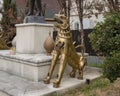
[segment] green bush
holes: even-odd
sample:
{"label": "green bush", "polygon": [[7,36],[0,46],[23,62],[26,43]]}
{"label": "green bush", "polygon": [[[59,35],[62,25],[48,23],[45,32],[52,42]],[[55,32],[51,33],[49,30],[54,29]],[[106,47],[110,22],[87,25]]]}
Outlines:
{"label": "green bush", "polygon": [[114,54],[112,57],[107,57],[104,63],[103,68],[103,73],[111,82],[115,82],[113,81],[116,80],[119,76],[120,78],[120,51],[119,51],[115,53]]}
{"label": "green bush", "polygon": [[109,13],[105,15],[105,17],[104,22],[101,22],[97,23],[97,25],[93,28],[93,32],[90,33],[89,36],[92,48],[98,53],[103,55],[106,56],[111,56],[111,54],[115,51],[119,51],[120,49],[120,13]]}
{"label": "green bush", "polygon": [[112,82],[118,78],[116,77],[120,77],[120,13],[109,13],[105,15],[105,17],[104,22],[99,22],[94,28],[92,34],[91,32],[89,36],[91,44],[93,49],[100,54],[101,54],[105,56],[105,61],[103,67],[103,74]]}

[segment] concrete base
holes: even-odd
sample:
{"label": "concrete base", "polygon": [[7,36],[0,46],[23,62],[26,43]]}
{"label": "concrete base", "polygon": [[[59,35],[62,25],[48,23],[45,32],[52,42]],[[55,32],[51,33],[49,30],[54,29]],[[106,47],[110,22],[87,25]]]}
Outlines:
{"label": "concrete base", "polygon": [[[22,78],[21,78],[17,76],[1,71],[0,72],[0,91],[4,92],[5,93],[7,94],[4,94],[0,92],[0,96],[5,96],[3,95],[8,96],[62,96],[60,95],[59,94],[68,90],[70,90],[80,87],[82,88],[82,84],[85,84],[86,80],[87,79],[91,80],[90,81],[100,76],[101,74],[100,69],[96,68],[85,67],[84,73],[84,77],[83,80],[80,80],[76,78],[70,78],[69,75],[65,76],[63,76],[60,86],[60,88],[53,88],[53,81],[55,80],[51,80],[50,84],[44,84],[43,81],[39,82],[34,82],[26,80],[28,79]],[[55,93],[57,94],[54,94]]]}
{"label": "concrete base", "polygon": [[[52,55],[50,56],[45,55],[47,54],[17,54],[13,55],[9,54],[10,52],[10,50],[3,50],[5,51],[0,51],[0,70],[5,71],[12,74],[26,78],[30,80],[38,82],[39,81],[43,80],[46,76],[49,69],[50,63],[51,63]],[[65,71],[65,75],[66,74],[70,73],[71,67],[66,67]],[[58,71],[57,69],[59,68],[55,68],[55,70],[53,76],[53,77],[57,76],[57,71]],[[59,64],[58,63],[56,67],[58,67]]]}
{"label": "concrete base", "polygon": [[44,42],[49,35],[49,31],[50,32],[52,33],[53,29],[53,24],[39,23],[25,23],[23,24],[17,24],[16,27],[17,34],[16,39],[16,52],[26,54],[37,54],[45,52],[45,50],[43,46]]}
{"label": "concrete base", "polygon": [[105,59],[100,58],[97,56],[87,56],[86,60],[87,58],[87,63],[90,64],[103,64],[104,60]]}

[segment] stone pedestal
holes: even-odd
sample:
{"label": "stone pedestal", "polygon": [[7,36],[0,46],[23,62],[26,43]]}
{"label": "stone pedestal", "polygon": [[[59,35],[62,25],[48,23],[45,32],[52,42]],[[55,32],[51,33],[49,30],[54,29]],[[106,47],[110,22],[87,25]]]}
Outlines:
{"label": "stone pedestal", "polygon": [[16,39],[17,37],[16,42],[16,51],[17,53],[32,54],[37,54],[45,52],[45,50],[43,46],[45,39],[48,37],[49,33],[50,30],[52,34],[53,28],[53,24],[39,23],[25,23],[23,24],[17,24],[16,27],[17,35]]}
{"label": "stone pedestal", "polygon": [[[31,80],[37,82],[42,80],[43,82],[43,80],[46,76],[48,72],[51,62],[52,58],[52,55],[49,55],[49,56],[45,54],[15,54],[13,55],[9,54],[10,50],[4,50],[0,51],[0,72],[1,70],[10,73],[8,74],[13,74],[18,76],[23,77],[29,80]],[[59,64],[56,65],[58,66],[56,66],[52,77],[56,77],[57,76]],[[71,69],[72,71],[71,67],[66,67],[65,72],[64,70],[64,75],[69,74],[70,72]]]}
{"label": "stone pedestal", "polygon": [[45,20],[43,16],[26,16],[24,20],[24,23],[45,23]]}

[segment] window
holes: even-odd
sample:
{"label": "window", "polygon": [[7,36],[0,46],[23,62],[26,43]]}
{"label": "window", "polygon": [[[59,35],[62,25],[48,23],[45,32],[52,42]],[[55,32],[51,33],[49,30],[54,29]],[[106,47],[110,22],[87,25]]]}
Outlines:
{"label": "window", "polygon": [[79,30],[79,22],[75,22],[75,30]]}

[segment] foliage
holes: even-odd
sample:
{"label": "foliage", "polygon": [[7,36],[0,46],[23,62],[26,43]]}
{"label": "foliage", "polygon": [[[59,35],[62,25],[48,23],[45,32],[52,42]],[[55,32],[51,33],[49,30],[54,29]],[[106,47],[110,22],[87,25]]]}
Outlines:
{"label": "foliage", "polygon": [[105,15],[105,19],[104,22],[101,22],[97,23],[97,24],[94,28],[92,33],[89,34],[90,41],[93,49],[100,54],[103,54],[105,56],[111,56],[114,51],[116,51],[120,50],[120,47],[117,46],[120,46],[120,13],[109,13]]}
{"label": "foliage", "polygon": [[[16,9],[16,4],[15,3],[11,3],[12,1],[11,0],[5,0],[3,4],[3,10],[5,11],[2,14],[3,14],[2,20],[1,20],[1,26],[2,26],[2,29],[3,31],[6,32],[8,29],[7,29],[7,26],[10,26],[11,23],[12,23],[13,20],[13,18],[16,19],[16,18],[14,18],[15,17],[17,16],[17,9]],[[12,24],[11,26],[13,26]],[[10,19],[10,18],[12,18]],[[12,20],[11,20],[12,19]],[[15,21],[15,20],[14,20]]]}
{"label": "foliage", "polygon": [[3,1],[3,5],[2,20],[0,22],[2,30],[0,32],[1,42],[6,42],[6,46],[7,44],[10,48],[11,44],[11,42],[15,35],[16,35],[15,28],[15,24],[19,23],[19,21],[17,17],[17,12],[16,3],[12,1],[14,0],[5,0]]}
{"label": "foliage", "polygon": [[119,76],[120,78],[120,51],[117,52],[116,51],[112,57],[110,57],[106,58],[105,62],[104,63],[103,70],[103,74],[112,82],[118,78]]}
{"label": "foliage", "polygon": [[94,50],[100,54],[105,55],[103,56],[107,56],[106,57],[103,68],[103,74],[112,82],[118,78],[116,77],[120,77],[120,46],[119,48],[120,44],[120,13],[109,13],[105,15],[105,19],[104,22],[101,22],[96,25],[92,33],[90,33],[90,36],[89,34],[91,44]]}

